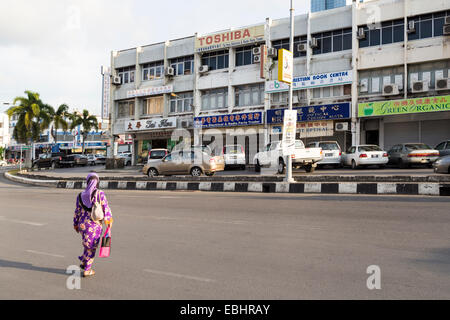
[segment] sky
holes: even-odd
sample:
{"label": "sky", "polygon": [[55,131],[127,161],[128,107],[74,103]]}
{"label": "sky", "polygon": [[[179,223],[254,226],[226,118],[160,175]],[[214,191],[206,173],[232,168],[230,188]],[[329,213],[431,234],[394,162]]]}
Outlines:
{"label": "sky", "polygon": [[[237,27],[264,22],[267,17],[274,19],[289,17],[289,0],[188,0],[145,1],[131,0],[16,0],[0,2],[0,112],[8,109],[4,103],[12,103],[15,97],[23,95],[25,90],[39,92],[42,100],[56,108],[61,104],[66,102],[72,110],[86,109],[99,116],[101,103],[101,66],[110,64],[110,51],[125,49],[193,35],[196,32],[204,34],[233,27]],[[309,8],[309,0],[294,0],[295,15],[306,13]]]}

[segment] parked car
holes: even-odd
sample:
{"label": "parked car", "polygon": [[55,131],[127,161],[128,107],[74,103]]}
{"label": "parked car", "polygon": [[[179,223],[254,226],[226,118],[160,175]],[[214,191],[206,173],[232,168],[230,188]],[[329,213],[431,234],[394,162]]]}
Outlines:
{"label": "parked car", "polygon": [[34,168],[39,168],[37,169],[46,168],[51,168],[53,169],[61,166],[60,163],[64,157],[64,153],[58,152],[54,152],[52,153],[44,153],[39,155],[38,158],[33,161],[32,166]]}
{"label": "parked car", "polygon": [[147,162],[151,160],[155,160],[164,158],[165,156],[169,154],[169,153],[168,149],[160,148],[156,149],[151,149],[148,153],[148,158]]}
{"label": "parked car", "polygon": [[382,150],[379,146],[375,145],[357,145],[349,148],[347,152],[342,155],[343,166],[351,166],[352,169],[357,169],[358,167],[376,165],[380,167],[380,168],[384,168],[389,161],[388,154],[387,152]]}
{"label": "parked car", "polygon": [[98,155],[95,155],[95,165],[103,165],[101,164],[105,165],[106,163],[106,156],[100,154],[96,154]]}
{"label": "parked car", "polygon": [[[266,145],[265,150],[256,154],[254,157],[253,162],[255,166],[255,171],[259,172],[262,167],[270,166],[272,164],[276,164],[278,167],[278,174],[284,174],[286,165],[285,162],[285,156],[283,156],[283,147],[281,141],[275,141]],[[306,148],[301,140],[295,140],[295,152],[292,156],[292,164],[293,168],[299,168],[303,167],[308,172],[313,172],[318,164],[316,163],[323,159],[322,148]]]}
{"label": "parked car", "polygon": [[312,142],[307,145],[308,148],[321,148],[324,156],[323,160],[319,161],[317,166],[331,165],[337,168],[342,166],[342,153],[340,145],[335,141],[321,141],[319,142]]}
{"label": "parked car", "polygon": [[193,176],[200,176],[204,174],[211,176],[216,172],[224,170],[224,158],[221,156],[211,156],[206,152],[196,149],[198,150],[186,151],[181,151],[173,152],[161,159],[149,160],[147,164],[143,167],[142,172],[150,177],[161,175],[185,175],[189,174]]}
{"label": "parked car", "polygon": [[124,153],[119,153],[118,156],[119,158],[123,158],[124,160],[125,167],[126,166],[130,166],[132,163],[132,154],[128,152],[122,152]]}
{"label": "parked car", "polygon": [[240,167],[244,171],[246,167],[246,158],[243,146],[239,144],[236,145],[228,145],[224,146],[222,154],[223,154],[224,159],[225,163],[225,167],[229,167],[236,166]]}
{"label": "parked car", "polygon": [[422,143],[406,143],[393,146],[388,152],[389,158],[390,163],[397,165],[401,168],[407,168],[413,165],[426,165],[431,168],[433,163],[439,158],[439,151],[433,149],[427,145]]}
{"label": "parked car", "polygon": [[89,154],[87,155],[88,163],[89,165],[94,166],[95,164],[95,155],[93,154]]}
{"label": "parked car", "polygon": [[445,173],[450,174],[450,154],[449,156],[445,156],[440,158],[433,163],[434,172],[437,173]]}
{"label": "parked car", "polygon": [[434,149],[439,151],[440,158],[441,157],[442,157],[450,155],[450,140],[446,141],[445,141],[438,144]]}

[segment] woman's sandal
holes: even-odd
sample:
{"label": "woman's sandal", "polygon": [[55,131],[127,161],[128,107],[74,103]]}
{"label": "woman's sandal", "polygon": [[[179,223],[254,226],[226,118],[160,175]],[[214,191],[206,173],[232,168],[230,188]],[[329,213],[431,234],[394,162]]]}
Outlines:
{"label": "woman's sandal", "polygon": [[95,271],[91,269],[92,270],[86,271],[84,271],[83,276],[86,277],[92,276],[95,275]]}

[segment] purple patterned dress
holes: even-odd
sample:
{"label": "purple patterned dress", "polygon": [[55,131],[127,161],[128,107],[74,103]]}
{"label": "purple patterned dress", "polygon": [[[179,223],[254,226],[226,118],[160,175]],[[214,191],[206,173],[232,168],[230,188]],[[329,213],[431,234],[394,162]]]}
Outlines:
{"label": "purple patterned dress", "polygon": [[[94,222],[90,217],[90,212],[85,210],[79,202],[79,197],[77,197],[76,203],[76,207],[73,221],[74,227],[78,226],[82,239],[82,243],[84,248],[83,255],[78,257],[84,267],[85,271],[89,271],[91,269],[102,232],[102,225]],[[98,190],[96,197],[101,204],[104,214],[104,222],[111,222],[112,216],[104,191]]]}

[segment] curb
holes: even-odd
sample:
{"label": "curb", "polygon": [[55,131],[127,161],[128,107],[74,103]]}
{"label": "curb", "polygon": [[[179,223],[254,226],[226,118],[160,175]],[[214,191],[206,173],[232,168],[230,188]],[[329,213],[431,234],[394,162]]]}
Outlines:
{"label": "curb", "polygon": [[[430,183],[386,183],[382,182],[374,183],[344,182],[331,182],[325,183],[321,182],[301,183],[269,182],[215,182],[185,181],[172,182],[170,181],[100,181],[100,189],[125,190],[196,191],[225,192],[241,192],[274,193],[315,194],[349,194],[372,195],[412,195],[435,196],[450,196],[450,184]],[[87,186],[85,181],[38,180],[14,176],[8,173],[4,173],[6,178],[13,181],[41,186],[68,189],[83,189]]]}

